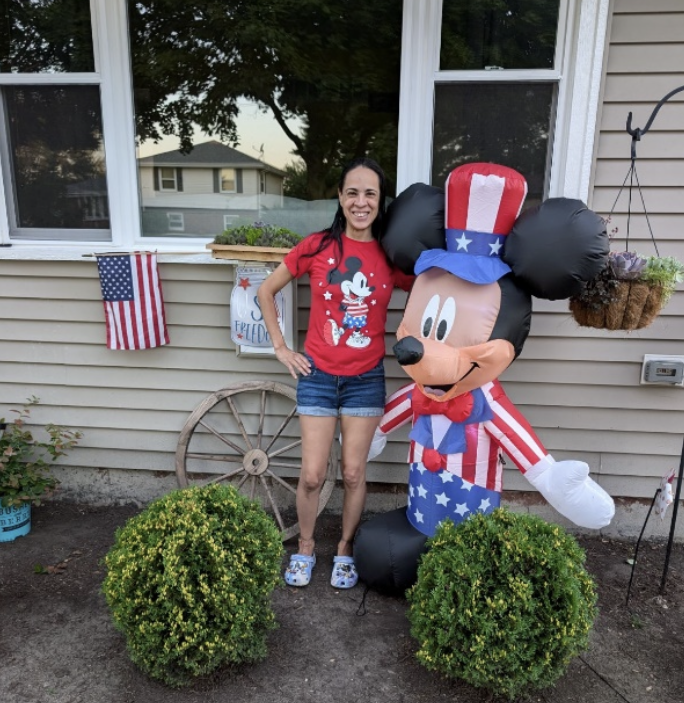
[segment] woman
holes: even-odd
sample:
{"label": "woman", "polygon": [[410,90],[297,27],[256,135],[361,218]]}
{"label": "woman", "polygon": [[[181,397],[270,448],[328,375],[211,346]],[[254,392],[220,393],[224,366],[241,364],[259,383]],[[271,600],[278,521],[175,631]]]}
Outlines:
{"label": "woman", "polygon": [[[314,534],[320,492],[326,475],[327,464],[339,416],[342,441],[342,471],[344,494],[341,537],[333,564],[331,583],[335,588],[352,588],[359,581],[353,558],[353,540],[364,507],[366,492],[365,474],[368,451],[385,403],[384,336],[388,304],[394,285],[407,289],[413,279],[392,268],[379,244],[385,205],[385,176],[378,164],[369,158],[357,158],[342,173],[338,189],[339,205],[331,226],[322,232],[310,235],[295,247],[259,288],[258,299],[277,358],[298,381],[297,402],[302,438],[302,468],[297,488],[296,503],[300,532],[298,553],[292,555],[284,579],[291,586],[307,586],[316,562]],[[311,291],[310,316],[303,354],[288,348],[278,325],[274,297],[289,282],[305,273],[309,274]]]}

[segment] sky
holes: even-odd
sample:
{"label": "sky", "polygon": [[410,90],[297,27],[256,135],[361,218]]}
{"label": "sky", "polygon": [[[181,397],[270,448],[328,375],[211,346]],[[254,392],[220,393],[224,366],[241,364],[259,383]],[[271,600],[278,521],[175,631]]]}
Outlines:
{"label": "sky", "polygon": [[[239,101],[240,111],[236,120],[240,142],[236,149],[250,156],[261,160],[272,166],[282,169],[286,164],[298,160],[291,152],[294,146],[270,114],[261,112],[254,103],[244,100]],[[180,144],[177,136],[164,137],[157,144],[150,142],[143,144],[139,147],[138,157],[144,157],[178,149]],[[216,138],[208,135],[197,129],[195,143],[201,143]],[[302,123],[300,119],[289,119],[288,124],[292,130],[296,132],[300,131]],[[263,144],[263,156],[259,153]]]}

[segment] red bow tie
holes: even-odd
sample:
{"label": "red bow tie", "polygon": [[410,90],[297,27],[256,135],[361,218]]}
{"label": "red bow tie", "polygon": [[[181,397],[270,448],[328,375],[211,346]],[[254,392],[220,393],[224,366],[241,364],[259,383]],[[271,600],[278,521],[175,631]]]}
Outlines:
{"label": "red bow tie", "polygon": [[470,415],[472,411],[474,402],[473,395],[469,392],[447,401],[441,402],[431,399],[415,388],[412,394],[412,410],[415,415],[444,415],[453,422],[458,423],[464,422]]}

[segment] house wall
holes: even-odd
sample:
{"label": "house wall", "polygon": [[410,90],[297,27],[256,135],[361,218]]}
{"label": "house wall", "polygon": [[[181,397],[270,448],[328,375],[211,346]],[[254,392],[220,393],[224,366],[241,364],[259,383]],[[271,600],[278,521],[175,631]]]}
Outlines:
{"label": "house wall", "polygon": [[[581,424],[578,439],[588,446],[598,446],[602,471],[606,476],[606,486],[617,495],[649,497],[657,487],[659,477],[679,464],[684,434],[684,388],[640,386],[638,379],[644,354],[684,355],[684,293],[681,285],[665,309],[650,327],[630,333],[581,331],[574,334],[567,351],[563,353],[562,376],[575,386],[577,378],[592,379],[591,385],[580,384],[569,397],[576,400],[575,422]],[[610,214],[630,165],[631,136],[625,130],[628,113],[632,112],[632,128],[644,128],[658,101],[671,91],[684,85],[684,4],[676,0],[655,0],[646,4],[637,0],[615,0],[610,28],[610,41],[605,67],[591,207],[606,217]],[[630,218],[629,191],[626,187],[617,199],[608,229],[617,229],[611,249],[627,249],[627,224],[629,219],[629,249],[650,255],[673,256],[684,262],[684,91],[665,104],[658,113],[649,131],[636,144],[636,170],[642,194],[633,188]],[[548,313],[536,316],[535,332],[544,336],[563,329],[563,318]],[[642,195],[656,244],[652,241],[641,200]]]}
{"label": "house wall", "polygon": [[[86,499],[144,500],[176,485],[172,474],[178,434],[192,409],[208,394],[226,385],[256,378],[292,383],[275,359],[236,357],[228,329],[233,266],[201,255],[187,258],[161,255],[160,263],[171,342],[167,347],[140,352],[116,352],[105,349],[103,313],[94,259],[29,261],[0,259],[0,417],[32,394],[42,399],[33,416],[37,423],[53,421],[83,430],[83,442],[64,460],[61,472],[68,494]],[[597,480],[615,497],[640,498],[646,507],[664,472],[678,466],[684,423],[683,389],[639,386],[643,354],[684,354],[684,293],[680,290],[651,327],[631,334],[578,328],[567,311],[567,302],[536,301],[531,334],[521,356],[502,377],[506,389],[555,457],[587,460]],[[607,215],[628,166],[630,139],[623,130],[627,111],[634,110],[634,125],[642,126],[659,98],[684,82],[681,40],[684,12],[677,0],[654,0],[646,6],[633,0],[616,0],[611,22],[596,153],[596,169],[590,206]],[[638,145],[640,179],[661,253],[684,257],[684,207],[680,192],[684,154],[684,93],[662,109],[651,130]],[[402,500],[406,478],[406,428],[393,434],[383,455],[369,466],[368,479]],[[387,355],[388,391],[396,390],[408,380],[391,355],[393,333],[401,318],[404,294],[396,292],[388,320]],[[301,343],[306,328],[309,294],[305,281],[298,286],[298,332]],[[504,481],[509,492],[529,490],[527,483],[509,463]],[[650,254],[644,223],[634,217],[633,242]],[[617,224],[626,211],[624,197],[613,218]],[[638,534],[639,519],[628,528]]]}

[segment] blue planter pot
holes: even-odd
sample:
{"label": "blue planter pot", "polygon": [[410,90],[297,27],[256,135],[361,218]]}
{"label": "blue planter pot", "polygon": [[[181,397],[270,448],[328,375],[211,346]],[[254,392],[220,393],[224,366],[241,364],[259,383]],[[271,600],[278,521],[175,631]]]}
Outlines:
{"label": "blue planter pot", "polygon": [[31,503],[25,503],[20,507],[0,507],[0,542],[8,542],[12,541],[18,537],[26,535],[30,532],[31,526]]}

